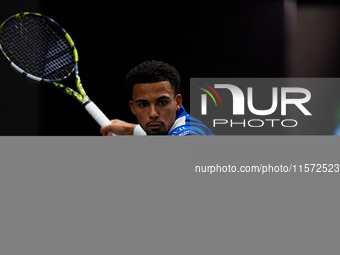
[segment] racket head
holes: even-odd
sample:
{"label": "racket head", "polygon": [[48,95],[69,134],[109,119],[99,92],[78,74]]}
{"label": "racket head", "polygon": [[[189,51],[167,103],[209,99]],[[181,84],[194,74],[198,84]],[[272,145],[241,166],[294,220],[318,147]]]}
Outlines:
{"label": "racket head", "polygon": [[39,13],[27,12],[23,12],[10,17],[3,22],[0,28],[0,50],[11,66],[22,75],[31,80],[37,82],[60,82],[68,78],[77,67],[78,57],[78,53],[73,41],[67,32],[56,22],[52,19]]}

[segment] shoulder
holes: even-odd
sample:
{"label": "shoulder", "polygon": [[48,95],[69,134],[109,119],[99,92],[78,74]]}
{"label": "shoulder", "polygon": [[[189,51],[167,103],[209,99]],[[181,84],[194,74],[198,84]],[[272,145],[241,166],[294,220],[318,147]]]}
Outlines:
{"label": "shoulder", "polygon": [[199,120],[191,116],[190,114],[186,114],[186,115],[180,117],[177,121],[178,125],[174,126],[172,130],[170,131],[168,135],[173,136],[179,136],[200,135],[205,135],[214,136],[215,134],[204,124]]}
{"label": "shoulder", "polygon": [[189,115],[189,118],[191,135],[203,135],[214,136],[215,134],[203,123],[199,120]]}

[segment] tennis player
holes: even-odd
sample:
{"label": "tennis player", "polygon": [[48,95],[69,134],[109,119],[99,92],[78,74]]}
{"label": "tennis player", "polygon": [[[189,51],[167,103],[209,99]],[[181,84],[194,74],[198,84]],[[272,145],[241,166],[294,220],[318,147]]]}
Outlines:
{"label": "tennis player", "polygon": [[128,123],[118,119],[111,120],[111,124],[103,127],[99,130],[103,136],[111,136],[111,132],[118,135],[163,135],[176,136],[199,135],[215,135],[211,130],[200,121],[187,114],[182,104],[182,97],[179,93],[180,83],[181,79],[177,70],[172,66],[166,63],[159,61],[145,61],[131,70],[126,77],[126,84],[132,98],[129,104],[131,111],[137,117],[138,124]]}

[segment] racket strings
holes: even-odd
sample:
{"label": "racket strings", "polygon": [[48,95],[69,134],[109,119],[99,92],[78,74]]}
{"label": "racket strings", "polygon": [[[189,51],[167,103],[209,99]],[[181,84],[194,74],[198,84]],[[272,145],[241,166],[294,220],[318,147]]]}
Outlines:
{"label": "racket strings", "polygon": [[38,77],[50,80],[58,80],[64,78],[70,74],[74,66],[74,58],[72,49],[64,35],[45,20],[39,17],[26,15],[28,16],[13,19],[6,23],[0,35],[0,43],[4,51],[10,60],[26,72]]}

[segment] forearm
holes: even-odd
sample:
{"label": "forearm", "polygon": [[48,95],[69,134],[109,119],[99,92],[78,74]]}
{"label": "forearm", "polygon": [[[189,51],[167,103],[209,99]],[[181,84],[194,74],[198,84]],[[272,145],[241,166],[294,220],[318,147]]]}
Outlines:
{"label": "forearm", "polygon": [[134,131],[137,125],[138,127],[139,125],[131,123],[126,122],[121,120],[115,119],[113,120],[111,120],[111,124],[103,127],[100,130],[101,134],[104,136],[111,136],[111,133],[118,135],[134,135]]}

